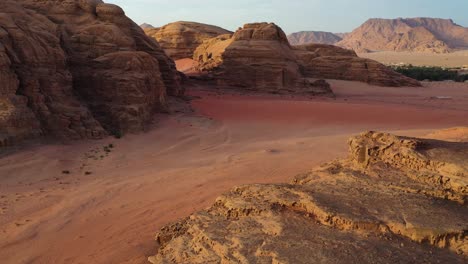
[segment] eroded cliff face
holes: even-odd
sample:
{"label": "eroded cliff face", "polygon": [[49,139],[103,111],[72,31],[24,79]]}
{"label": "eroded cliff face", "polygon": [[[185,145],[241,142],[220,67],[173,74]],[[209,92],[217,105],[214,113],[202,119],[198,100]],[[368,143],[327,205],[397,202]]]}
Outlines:
{"label": "eroded cliff face", "polygon": [[2,66],[0,77],[2,84],[0,91],[0,137],[3,145],[13,144],[24,139],[41,136],[64,139],[100,138],[110,133],[122,133],[140,131],[150,122],[152,113],[165,107],[165,95],[180,95],[183,91],[180,84],[180,77],[172,60],[167,57],[155,41],[148,38],[140,28],[128,18],[120,7],[97,0],[74,0],[66,1],[44,0],[5,0],[0,3],[0,62]]}
{"label": "eroded cliff face", "polygon": [[219,86],[236,87],[252,90],[274,92],[301,93],[329,96],[333,94],[328,83],[324,81],[315,82],[303,78],[294,53],[289,44],[285,33],[276,25],[272,23],[255,23],[247,24],[232,35],[228,34],[222,35],[205,41],[195,50],[193,59],[197,62],[197,71],[212,73]]}
{"label": "eroded cliff face", "polygon": [[468,252],[468,242],[466,237],[468,210],[466,206],[468,187],[468,142],[450,142],[393,136],[385,133],[367,132],[349,140],[350,152],[349,159],[331,162],[298,177],[291,184],[274,184],[241,186],[218,198],[212,207],[161,229],[156,238],[158,246],[157,255],[149,258],[152,263],[215,263],[219,262],[234,263],[309,263],[312,259],[322,263],[465,263]]}

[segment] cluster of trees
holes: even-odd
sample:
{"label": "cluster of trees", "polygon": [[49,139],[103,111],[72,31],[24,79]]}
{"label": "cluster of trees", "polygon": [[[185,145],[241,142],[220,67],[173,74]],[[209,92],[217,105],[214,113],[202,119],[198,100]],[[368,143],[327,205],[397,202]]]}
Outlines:
{"label": "cluster of trees", "polygon": [[432,81],[443,81],[450,80],[458,82],[463,82],[468,81],[468,74],[460,75],[457,70],[452,69],[448,69],[439,67],[435,67],[415,66],[409,65],[407,66],[392,66],[392,69],[408,77],[421,81],[427,80]]}

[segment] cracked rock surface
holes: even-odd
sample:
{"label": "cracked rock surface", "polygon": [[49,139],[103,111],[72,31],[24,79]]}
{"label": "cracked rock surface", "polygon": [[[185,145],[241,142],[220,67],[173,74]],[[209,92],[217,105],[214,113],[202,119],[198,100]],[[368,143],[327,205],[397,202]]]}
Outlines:
{"label": "cracked rock surface", "polygon": [[468,184],[468,142],[452,142],[402,137],[376,132],[366,132],[349,140],[350,153],[348,159],[331,162],[309,172],[298,176],[289,184],[248,185],[235,188],[217,199],[214,205],[181,221],[162,228],[156,238],[158,246],[156,255],[148,259],[153,263],[311,263],[413,263],[466,263],[468,252],[468,242],[466,236],[468,228],[467,188]]}

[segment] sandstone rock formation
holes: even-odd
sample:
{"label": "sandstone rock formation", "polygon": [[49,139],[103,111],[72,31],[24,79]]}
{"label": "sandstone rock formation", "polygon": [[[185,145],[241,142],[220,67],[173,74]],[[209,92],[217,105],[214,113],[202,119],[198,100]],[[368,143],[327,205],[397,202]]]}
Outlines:
{"label": "sandstone rock formation", "polygon": [[340,42],[337,45],[360,52],[379,51],[411,51],[418,52],[447,53],[454,49],[464,49],[468,48],[468,29],[455,24],[452,20],[446,19],[424,18],[409,18],[407,19],[400,18],[396,19],[371,19],[349,34]]}
{"label": "sandstone rock formation", "polygon": [[234,86],[253,90],[274,91],[287,90],[291,91],[304,90],[301,88],[312,87],[301,76],[293,53],[284,33],[279,27],[272,23],[255,23],[251,24],[247,24],[232,35],[223,35],[206,41],[198,47],[194,54],[194,60],[197,61],[199,71],[206,72],[212,72],[215,74],[218,84],[222,86]]}
{"label": "sandstone rock formation", "polygon": [[299,32],[293,33],[287,36],[290,44],[293,45],[298,45],[311,44],[313,43],[318,44],[328,44],[332,45],[342,40],[342,38],[330,32],[316,31],[303,31]]}
{"label": "sandstone rock formation", "polygon": [[180,21],[178,22],[171,23],[159,28],[145,29],[146,34],[155,39],[165,51],[168,56],[175,60],[186,58],[191,58],[196,48],[206,40],[220,35],[233,33],[232,32],[216,26],[193,22]]}
{"label": "sandstone rock formation", "polygon": [[247,24],[241,29],[235,32],[230,43],[225,49],[222,55],[223,59],[223,73],[219,76],[220,80],[220,85],[236,86],[260,90],[269,89],[280,89],[295,86],[301,77],[295,55],[288,42],[286,35],[279,27],[272,23],[255,23],[253,24]]}
{"label": "sandstone rock formation", "polygon": [[399,137],[384,133],[368,132],[349,140],[350,154],[348,159],[332,162],[299,176],[290,184],[270,184],[241,186],[218,198],[214,205],[181,221],[162,228],[156,237],[158,248],[157,255],[149,258],[152,263],[309,263],[313,261],[319,263],[466,263],[468,251],[467,229],[468,206],[466,206],[468,190],[468,142],[456,143],[425,139]]}
{"label": "sandstone rock formation", "polygon": [[381,64],[371,60],[358,58],[354,51],[323,44],[311,44],[291,47],[288,42],[284,33],[277,25],[265,23],[246,24],[232,36],[224,35],[207,40],[196,49],[193,58],[197,63],[199,72],[211,72],[218,80],[219,85],[243,87],[258,90],[281,90],[300,91],[304,86],[308,86],[308,79],[312,78],[319,79],[339,79],[360,81],[383,86],[420,86],[419,82],[397,73]]}
{"label": "sandstone rock formation", "polygon": [[0,3],[0,78],[2,84],[0,91],[0,145],[12,144],[27,138],[36,138],[41,135],[54,138],[69,139],[100,138],[110,133],[121,133],[139,131],[151,121],[151,114],[164,107],[166,94],[178,95],[182,93],[179,74],[175,69],[174,62],[167,57],[155,41],[147,37],[141,29],[126,16],[120,7],[97,0],[64,1],[50,0],[5,0]]}
{"label": "sandstone rock formation", "polygon": [[338,79],[365,82],[370,84],[390,87],[413,86],[422,86],[419,82],[413,79],[404,76],[396,72],[382,64],[372,60],[358,57],[354,51],[341,48],[333,45],[317,44],[310,44],[308,45],[296,46],[295,50],[303,75],[310,78]]}
{"label": "sandstone rock formation", "polygon": [[194,52],[193,58],[198,64],[198,71],[211,71],[215,69],[220,66],[223,62],[223,55],[226,49],[233,41],[232,34],[225,34],[204,41],[201,45],[198,46]]}

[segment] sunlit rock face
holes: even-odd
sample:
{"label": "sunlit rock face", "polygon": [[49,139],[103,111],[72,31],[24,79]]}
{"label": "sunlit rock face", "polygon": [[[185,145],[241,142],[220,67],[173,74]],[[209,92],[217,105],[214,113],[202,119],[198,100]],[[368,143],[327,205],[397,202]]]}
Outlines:
{"label": "sunlit rock face", "polygon": [[214,205],[185,219],[162,228],[157,235],[157,254],[149,259],[152,263],[234,263],[238,262],[253,263],[309,263],[311,259],[324,263],[406,263],[410,262],[433,263],[465,263],[468,250],[466,237],[468,209],[466,205],[468,190],[468,142],[448,142],[395,136],[387,133],[367,132],[349,139],[349,155],[347,159],[332,162],[298,176],[289,184],[261,184],[236,187],[216,200]]}

